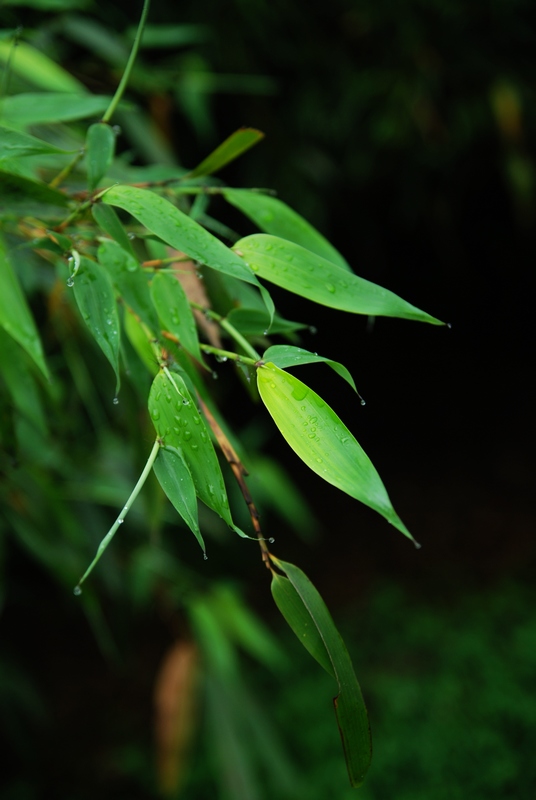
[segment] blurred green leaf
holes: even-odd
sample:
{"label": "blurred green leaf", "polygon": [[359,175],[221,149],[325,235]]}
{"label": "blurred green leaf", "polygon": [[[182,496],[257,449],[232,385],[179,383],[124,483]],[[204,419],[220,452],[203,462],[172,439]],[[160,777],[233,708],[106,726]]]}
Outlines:
{"label": "blurred green leaf", "polygon": [[93,204],[91,209],[93,217],[101,229],[107,233],[131,256],[135,258],[135,253],[131,242],[118,216],[112,207],[103,203],[98,202]]}
{"label": "blurred green leaf", "polygon": [[[32,84],[52,92],[59,92],[82,93],[86,92],[85,86],[50,58],[39,50],[24,42],[17,42],[15,53],[9,65],[12,71]],[[0,62],[8,63],[13,46],[11,42],[0,41]]]}
{"label": "blurred green leaf", "polygon": [[205,366],[199,346],[199,342],[196,324],[188,299],[181,285],[176,276],[169,273],[156,273],[151,282],[151,295],[154,305],[163,324],[167,331],[177,337],[181,346],[201,364]]}
{"label": "blurred green leaf", "polygon": [[47,423],[35,379],[30,371],[26,368],[19,345],[0,327],[0,374],[4,380],[12,399],[13,404],[22,418],[29,422],[34,432],[45,435],[47,431]]}
{"label": "blurred green leaf", "polygon": [[362,784],[371,762],[372,748],[368,715],[348,651],[322,598],[305,574],[297,567],[272,556],[273,563],[284,573],[285,577],[272,572],[272,594],[279,609],[297,637],[324,669],[336,679],[339,686],[339,694],[333,701],[342,742],[351,785],[357,787]]}
{"label": "blurred green leaf", "polygon": [[44,154],[67,154],[77,152],[73,150],[65,150],[50,144],[43,140],[33,136],[4,126],[0,126],[0,162],[22,157]]}
{"label": "blurred green leaf", "polygon": [[286,441],[309,468],[329,483],[377,511],[406,536],[415,541],[394,510],[383,484],[375,468],[353,435],[330,407],[312,390],[292,375],[271,364],[257,368],[257,384],[261,398]]}
{"label": "blurred green leaf", "polygon": [[35,181],[23,176],[0,170],[0,216],[9,218],[29,216],[36,216],[45,220],[58,219],[65,215],[65,209],[68,204],[68,198],[62,193],[50,188],[46,184]]}
{"label": "blurred green leaf", "polygon": [[75,298],[83,318],[92,335],[113,368],[116,376],[116,395],[120,385],[119,356],[120,329],[116,302],[111,280],[106,270],[98,263],[82,257],[79,269],[74,280],[73,289]]}
{"label": "blurred green leaf", "polygon": [[350,266],[339,252],[305,219],[282,201],[274,197],[264,193],[241,189],[224,189],[222,193],[226,200],[245,214],[264,232],[293,242],[311,251],[344,269],[350,270]]}
{"label": "blurred green leaf", "polygon": [[90,191],[96,188],[101,179],[106,175],[112,163],[114,155],[116,137],[112,128],[108,123],[99,122],[90,126],[87,133],[86,144],[87,175],[88,183],[88,187]]}
{"label": "blurred green leaf", "polygon": [[[163,25],[151,24],[147,24],[144,29],[141,44],[141,48],[176,48],[193,44],[199,44],[208,40],[211,35],[211,31],[209,27],[201,24],[191,24],[177,25],[167,24]],[[133,27],[126,32],[129,38],[134,39],[137,28]]]}
{"label": "blurred green leaf", "polygon": [[191,178],[209,175],[215,173],[247,151],[264,138],[264,133],[258,130],[251,128],[242,128],[232,134],[210,154],[195,168],[186,177]]}
{"label": "blurred green leaf", "polygon": [[98,115],[104,112],[110,103],[111,97],[106,96],[90,95],[85,93],[47,92],[33,93],[27,92],[4,98],[0,102],[0,117],[7,126],[22,127],[41,124],[49,124],[79,120]]}
{"label": "blurred green leaf", "polygon": [[245,308],[237,308],[231,310],[227,316],[228,321],[242,334],[248,336],[259,336],[268,334],[268,327],[270,335],[283,334],[289,334],[309,327],[304,324],[284,319],[276,314],[271,324],[267,313],[257,309]]}
{"label": "blurred green leaf", "polygon": [[288,345],[275,345],[268,348],[262,356],[263,360],[271,362],[281,369],[308,363],[326,363],[349,384],[357,392],[354,380],[349,371],[340,363],[311,352],[299,347]]}
{"label": "blurred green leaf", "polygon": [[175,372],[166,375],[162,369],[154,378],[149,398],[149,411],[158,436],[162,439],[165,446],[176,448],[182,455],[192,475],[197,495],[208,507],[213,509],[231,528],[241,535],[245,535],[234,524],[230,513],[227,492],[217,457],[205,424],[181,376]]}
{"label": "blurred green leaf", "polygon": [[237,253],[241,253],[252,270],[261,277],[287,290],[317,303],[348,312],[378,316],[400,317],[440,325],[445,324],[408,303],[390,291],[359,277],[291,242],[266,234],[254,234],[238,241],[233,248]]}
{"label": "blurred green leaf", "polygon": [[[199,528],[196,493],[195,486],[189,469],[181,453],[177,448],[168,446],[161,447],[153,467],[159,482],[168,498],[195,536],[203,551],[207,551]],[[150,413],[154,410],[150,402],[149,409]],[[155,407],[158,412],[158,406]]]}
{"label": "blurred green leaf", "polygon": [[31,312],[14,270],[10,262],[10,258],[2,237],[0,235],[0,324],[9,335],[22,346],[39,368],[45,377],[49,379],[49,373],[44,357],[41,341]]}

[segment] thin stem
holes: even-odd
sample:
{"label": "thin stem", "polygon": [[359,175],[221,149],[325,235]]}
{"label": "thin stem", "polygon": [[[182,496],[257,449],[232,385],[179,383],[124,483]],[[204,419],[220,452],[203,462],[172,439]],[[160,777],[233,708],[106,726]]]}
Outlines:
{"label": "thin stem", "polygon": [[138,51],[150,5],[150,0],[144,0],[144,3],[141,16],[133,46],[124,72],[118,87],[111,102],[102,118],[102,122],[109,122],[117,107],[123,95],[129,80],[131,73]]}
{"label": "thin stem", "polygon": [[85,154],[85,147],[83,147],[77,154],[74,158],[53,180],[49,182],[48,186],[51,188],[55,188],[59,186],[71,173]]}
{"label": "thin stem", "polygon": [[244,350],[256,362],[262,359],[259,354],[253,347],[226,318],[220,315],[216,312],[192,301],[190,301],[190,306],[195,309],[201,311],[209,318],[217,322],[234,340],[238,344],[244,349]]}
{"label": "thin stem", "polygon": [[233,360],[241,363],[245,363],[253,366],[257,365],[260,359],[255,359],[240,355],[232,351],[223,350],[206,344],[200,343],[200,349],[204,352],[214,355],[223,359]]}
{"label": "thin stem", "polygon": [[73,591],[78,596],[81,592],[81,585],[90,574],[100,559],[119,527],[123,522],[128,512],[141,490],[149,475],[157,456],[161,446],[161,442],[157,439],[154,444],[146,464],[131,494],[116,520],[100,544],[95,557]]}

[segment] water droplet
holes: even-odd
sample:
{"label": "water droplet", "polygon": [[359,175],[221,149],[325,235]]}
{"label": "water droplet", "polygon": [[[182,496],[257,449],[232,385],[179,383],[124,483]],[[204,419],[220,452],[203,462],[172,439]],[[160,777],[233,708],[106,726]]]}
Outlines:
{"label": "water droplet", "polygon": [[268,329],[267,329],[263,331],[263,335],[265,336],[268,335]]}
{"label": "water droplet", "polygon": [[69,277],[66,282],[68,287],[71,288],[74,286],[74,279],[71,277]]}
{"label": "water droplet", "polygon": [[365,406],[366,405],[366,401],[362,398],[361,397],[360,404],[361,406]]}
{"label": "water droplet", "polygon": [[118,405],[119,404],[119,400],[118,397],[114,397],[112,402],[113,402],[114,405]]}
{"label": "water droplet", "polygon": [[191,439],[192,435],[191,431],[187,430],[186,429],[183,433],[183,437],[185,441],[189,441]]}
{"label": "water droplet", "polygon": [[122,131],[120,126],[118,125],[113,125],[112,128],[113,133],[117,136],[121,135]]}
{"label": "water droplet", "polygon": [[76,596],[80,596],[82,593],[82,588],[78,585],[76,586],[75,586],[73,590],[73,594]]}
{"label": "water droplet", "polygon": [[120,525],[124,523],[124,519],[123,518],[119,518],[117,521],[118,524]]}
{"label": "water droplet", "polygon": [[415,539],[414,541],[414,545],[416,549],[421,549],[422,545],[418,542]]}
{"label": "water droplet", "polygon": [[272,544],[275,542],[275,538],[274,537],[270,537],[268,540],[269,543]]}
{"label": "water droplet", "polygon": [[452,329],[452,325],[449,321],[447,324],[446,322],[446,326],[449,330]]}
{"label": "water droplet", "polygon": [[316,458],[317,463],[322,463],[323,461],[323,459],[321,458]]}
{"label": "water droplet", "polygon": [[191,448],[192,450],[197,451],[199,446],[198,445],[197,443],[192,443]]}
{"label": "water droplet", "polygon": [[314,326],[309,326],[308,331],[309,329],[309,333],[314,335],[315,334],[317,333],[317,328]]}
{"label": "water droplet", "polygon": [[151,410],[151,415],[154,421],[160,419],[160,411],[156,408],[155,408]]}
{"label": "water droplet", "polygon": [[258,272],[259,268],[259,266],[255,264],[251,265],[250,265],[246,263],[246,266],[250,266],[251,268],[254,272]]}
{"label": "water droplet", "polygon": [[218,379],[218,375],[217,372],[213,371],[212,373],[212,377],[215,381],[216,380]]}
{"label": "water droplet", "polygon": [[331,293],[335,293],[336,289],[336,288],[333,284],[329,283],[326,284],[326,289]]}
{"label": "water droplet", "polygon": [[188,406],[190,404],[188,399],[184,398],[182,400],[182,404],[186,406]]}
{"label": "water droplet", "polygon": [[130,231],[127,235],[129,240],[132,240],[136,238],[136,237],[135,233],[131,232]]}
{"label": "water droplet", "polygon": [[208,559],[208,557],[205,551],[203,554],[203,558],[206,562]]}

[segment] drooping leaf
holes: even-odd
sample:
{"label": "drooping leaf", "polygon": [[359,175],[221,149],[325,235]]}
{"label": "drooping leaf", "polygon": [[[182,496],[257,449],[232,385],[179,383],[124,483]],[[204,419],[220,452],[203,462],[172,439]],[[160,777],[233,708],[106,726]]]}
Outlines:
{"label": "drooping leaf", "polygon": [[31,84],[49,91],[79,93],[86,92],[85,86],[64,69],[39,50],[24,42],[18,42],[12,59],[13,42],[0,41],[0,62],[10,62],[10,68],[13,72],[26,80]]}
{"label": "drooping leaf", "polygon": [[62,193],[50,188],[45,184],[35,181],[23,176],[0,170],[0,218],[18,218],[26,216],[35,216],[44,220],[50,220],[61,219],[65,214],[65,209],[68,204],[68,198]]}
{"label": "drooping leaf", "polygon": [[266,234],[254,234],[238,241],[234,246],[235,252],[242,254],[246,262],[257,275],[287,290],[317,303],[348,312],[377,316],[399,317],[441,325],[445,324],[408,303],[393,293],[342,268],[294,243]]}
{"label": "drooping leaf", "polygon": [[180,283],[174,275],[167,273],[157,273],[151,283],[151,294],[154,305],[163,324],[167,331],[176,336],[182,346],[189,353],[200,363],[204,364],[202,355],[200,350],[196,324],[188,299]]}
{"label": "drooping leaf", "polygon": [[211,440],[205,424],[182,377],[176,373],[165,374],[162,369],[154,378],[149,397],[149,412],[158,435],[167,447],[172,446],[180,451],[188,467],[194,482],[197,496],[209,507],[213,509],[231,528],[241,535],[245,535],[233,524],[230,512],[226,489],[218,460]]}
{"label": "drooping leaf", "polygon": [[20,344],[33,360],[47,379],[50,377],[44,357],[42,346],[34,320],[12,265],[2,237],[0,235],[0,324],[11,337]]}
{"label": "drooping leaf", "polygon": [[276,314],[268,330],[269,320],[267,313],[257,309],[247,308],[237,308],[231,310],[227,316],[228,321],[241,333],[247,336],[256,336],[267,335],[269,330],[270,335],[283,334],[289,334],[308,327],[306,324],[287,320]]}
{"label": "drooping leaf", "polygon": [[119,360],[120,327],[115,296],[111,280],[106,270],[98,263],[82,257],[79,269],[74,280],[73,291],[82,316],[93,337],[110,363],[116,376],[116,395],[119,390],[120,381]]}
{"label": "drooping leaf", "polygon": [[335,678],[339,687],[339,694],[333,701],[351,785],[357,787],[361,785],[370,766],[372,751],[370,731],[367,711],[348,651],[321,596],[305,574],[296,566],[272,557],[273,564],[285,574],[272,573],[272,594],[280,611],[300,641],[325,670]]}
{"label": "drooping leaf", "polygon": [[122,208],[131,214],[153,233],[169,245],[205,265],[253,285],[260,289],[271,319],[274,312],[274,305],[269,295],[242,259],[215,237],[165,199],[150,191],[128,186],[113,186],[103,197],[103,202]]}
{"label": "drooping leaf", "polygon": [[299,214],[279,199],[264,193],[241,189],[224,189],[222,193],[226,200],[245,214],[264,232],[298,244],[346,270],[350,270],[348,263],[343,257],[330,243],[327,239]]}
{"label": "drooping leaf", "polygon": [[292,375],[270,363],[257,369],[257,384],[261,398],[286,441],[302,460],[318,475],[344,492],[374,509],[405,535],[413,540],[411,535],[394,510],[384,486],[375,468],[353,435],[330,407],[312,390]]}
{"label": "drooping leaf", "polygon": [[0,126],[0,162],[22,157],[46,154],[67,154],[77,152],[62,149],[34,136],[4,126]]}
{"label": "drooping leaf", "polygon": [[92,206],[92,215],[100,228],[111,236],[130,256],[135,257],[133,246],[118,216],[112,206],[101,203],[94,203]]}
{"label": "drooping leaf", "polygon": [[159,482],[168,498],[195,536],[203,551],[206,550],[203,538],[199,528],[195,486],[190,472],[181,452],[176,448],[169,446],[161,447],[153,467]]}
{"label": "drooping leaf", "polygon": [[105,240],[100,245],[98,251],[98,260],[109,274],[116,289],[125,302],[140,318],[150,329],[155,334],[159,331],[158,320],[151,298],[147,277],[141,268],[138,260],[128,253],[115,241]]}
{"label": "drooping leaf", "polygon": [[109,105],[111,98],[106,96],[90,95],[86,93],[46,92],[25,92],[0,100],[0,117],[7,126],[24,127],[28,126],[73,121],[90,117],[103,113]]}
{"label": "drooping leaf", "polygon": [[115,134],[112,128],[109,124],[103,122],[99,122],[90,126],[87,133],[86,144],[87,174],[88,189],[91,191],[96,188],[101,179],[105,176],[113,160],[115,148]]}
{"label": "drooping leaf", "polygon": [[340,363],[311,352],[299,347],[288,345],[275,345],[268,348],[263,355],[263,360],[271,362],[281,369],[308,363],[318,363],[322,362],[327,364],[338,374],[349,383],[352,388],[357,392],[354,380],[349,371]]}
{"label": "drooping leaf", "polygon": [[233,133],[196,167],[188,174],[188,178],[198,177],[212,174],[218,171],[241,155],[264,138],[264,133],[258,130],[251,128],[242,128]]}

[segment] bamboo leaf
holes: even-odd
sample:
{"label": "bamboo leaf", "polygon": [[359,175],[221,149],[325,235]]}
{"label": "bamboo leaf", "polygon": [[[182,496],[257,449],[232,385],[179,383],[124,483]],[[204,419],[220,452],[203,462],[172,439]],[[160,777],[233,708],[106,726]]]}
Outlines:
{"label": "bamboo leaf", "polygon": [[222,143],[194,169],[188,174],[188,178],[198,177],[212,174],[218,171],[241,155],[264,138],[264,133],[258,130],[251,128],[242,128],[232,134]]}
{"label": "bamboo leaf", "polygon": [[224,189],[222,193],[226,200],[237,208],[248,217],[264,232],[298,244],[346,270],[351,270],[343,256],[330,244],[330,242],[299,214],[279,199],[264,193],[240,189]]}
{"label": "bamboo leaf", "polygon": [[228,321],[242,334],[248,336],[256,336],[267,335],[269,331],[270,335],[283,334],[287,334],[302,330],[308,327],[306,324],[287,320],[275,314],[271,325],[268,331],[269,319],[266,311],[262,311],[255,308],[250,308],[242,307],[240,308],[233,308],[227,315]]}
{"label": "bamboo leaf", "polygon": [[26,216],[35,216],[43,220],[60,219],[65,215],[65,208],[68,203],[67,197],[62,193],[50,188],[46,185],[32,180],[23,176],[0,170],[0,218],[18,218]]}
{"label": "bamboo leaf", "polygon": [[118,315],[114,292],[110,278],[106,270],[98,263],[83,257],[73,285],[74,295],[82,316],[93,337],[110,363],[116,376],[116,395],[119,390],[120,383],[119,364],[119,352],[120,332]]}
{"label": "bamboo leaf", "polygon": [[88,187],[90,191],[96,188],[101,179],[105,176],[113,160],[114,155],[116,138],[113,129],[109,124],[103,122],[99,122],[90,126],[87,133],[86,142],[87,176]]}
{"label": "bamboo leaf", "polygon": [[181,453],[177,448],[167,446],[161,447],[153,467],[158,480],[168,498],[193,533],[205,553],[206,549],[202,535],[199,528],[195,486],[189,469]]}
{"label": "bamboo leaf", "polygon": [[281,369],[286,369],[289,367],[310,363],[317,363],[322,362],[327,364],[349,384],[357,392],[354,380],[347,368],[338,362],[332,360],[298,347],[289,345],[275,345],[268,348],[263,355],[263,360],[271,362]]}
{"label": "bamboo leaf", "polygon": [[287,443],[307,465],[313,471],[329,483],[377,511],[406,536],[415,541],[394,510],[385,488],[375,468],[353,435],[331,408],[312,390],[292,375],[280,369],[273,364],[268,363],[257,369],[257,384],[261,398]]}
{"label": "bamboo leaf", "polygon": [[78,93],[86,91],[84,84],[75,79],[72,75],[39,50],[24,42],[18,42],[16,48],[14,57],[10,60],[13,46],[12,42],[0,41],[0,62],[6,63],[10,61],[10,68],[13,72],[26,80],[33,85],[54,92],[73,92]]}
{"label": "bamboo leaf", "polygon": [[118,216],[112,207],[103,203],[94,203],[92,206],[92,214],[99,227],[105,232],[131,256],[135,258],[135,253],[131,242]]}
{"label": "bamboo leaf", "polygon": [[177,338],[186,351],[192,355],[199,363],[204,364],[199,345],[199,341],[194,316],[183,288],[175,276],[168,273],[160,273],[155,275],[151,283],[151,294],[154,305],[165,328]]}
{"label": "bamboo leaf", "polygon": [[104,240],[98,248],[98,260],[108,272],[116,289],[125,302],[155,334],[159,328],[158,319],[151,298],[147,277],[141,268],[138,260],[129,254],[116,241]]}
{"label": "bamboo leaf", "polygon": [[186,463],[193,479],[197,495],[207,506],[211,508],[234,530],[240,535],[245,536],[234,524],[230,512],[226,489],[218,460],[211,440],[204,422],[180,374],[161,371],[154,378],[149,397],[149,412],[158,435],[167,447],[174,447],[180,452]]}
{"label": "bamboo leaf", "polygon": [[69,154],[77,151],[62,149],[34,136],[4,126],[0,126],[0,162],[22,157],[46,154]]}
{"label": "bamboo leaf", "polygon": [[15,272],[10,262],[9,256],[2,237],[0,235],[0,325],[12,338],[20,344],[33,360],[47,379],[50,377],[44,357],[42,346],[35,323],[24,294],[20,286]]}
{"label": "bamboo leaf", "polygon": [[28,126],[73,121],[101,114],[105,111],[111,99],[110,97],[80,93],[52,92],[25,92],[0,100],[0,116],[8,126],[24,127]]}
{"label": "bamboo leaf", "polygon": [[150,191],[128,186],[113,186],[103,197],[103,202],[123,208],[163,241],[177,250],[183,252],[191,258],[216,270],[251,284],[260,289],[271,319],[274,313],[274,306],[270,296],[241,258],[196,222],[163,198]]}
{"label": "bamboo leaf", "polygon": [[267,234],[254,234],[238,241],[234,246],[234,250],[242,255],[253,271],[261,277],[287,290],[320,304],[349,312],[377,316],[399,317],[441,325],[445,324],[408,303],[393,293],[342,268],[325,259],[315,255],[301,246]]}
{"label": "bamboo leaf", "polygon": [[368,715],[348,651],[321,596],[305,574],[295,566],[271,556],[273,563],[285,574],[272,573],[272,593],[277,606],[300,641],[325,670],[335,678],[339,687],[339,694],[333,701],[351,785],[357,787],[361,785],[370,766],[372,750]]}

